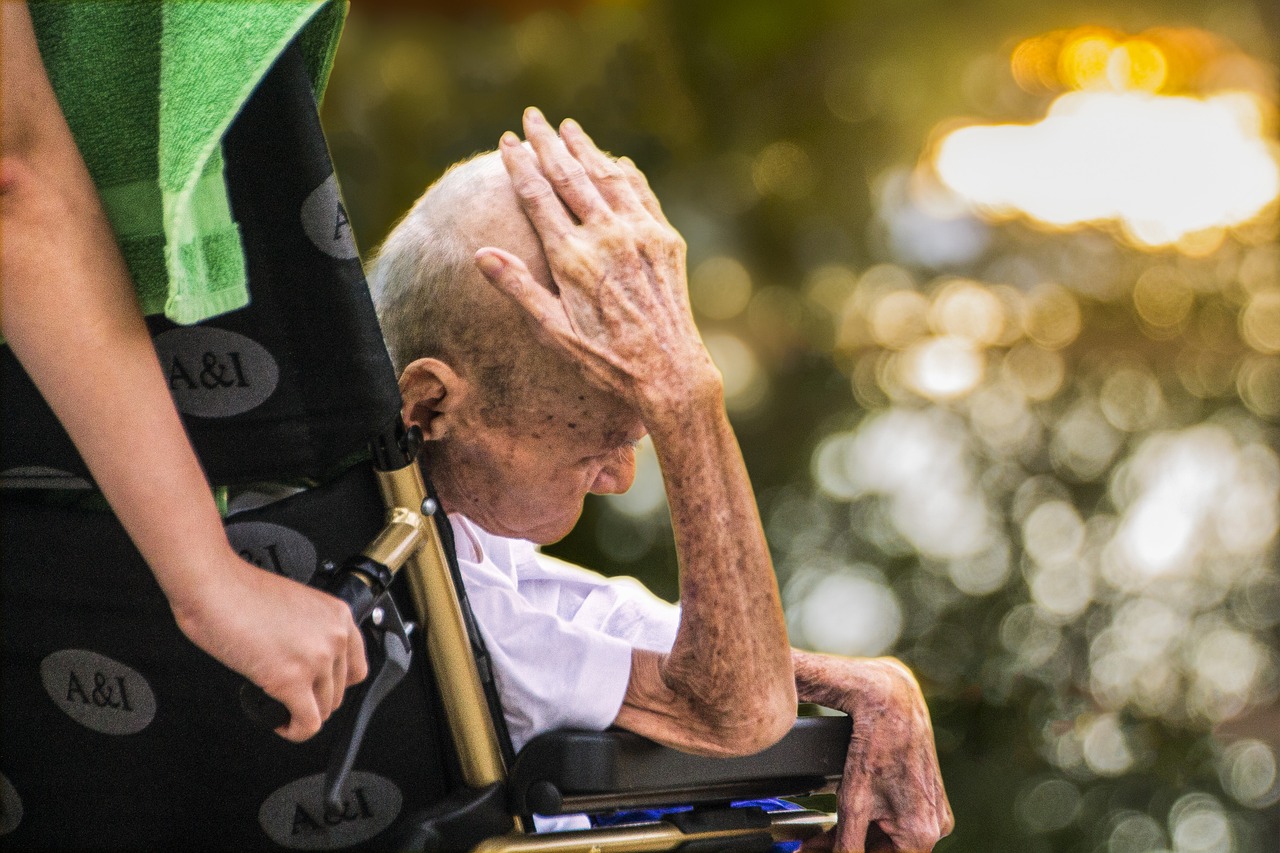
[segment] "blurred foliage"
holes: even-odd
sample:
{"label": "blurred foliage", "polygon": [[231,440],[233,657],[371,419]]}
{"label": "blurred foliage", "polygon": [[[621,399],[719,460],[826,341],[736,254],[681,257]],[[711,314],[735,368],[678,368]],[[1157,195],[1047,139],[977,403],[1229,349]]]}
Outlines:
{"label": "blurred foliage", "polygon": [[[797,644],[845,654],[896,653],[915,668],[928,694],[958,829],[939,851],[1265,852],[1280,849],[1279,729],[1280,578],[1276,570],[1280,403],[1280,264],[1275,203],[1247,225],[1209,229],[1162,249],[1133,242],[1121,227],[1048,228],[1025,217],[985,217],[946,192],[928,162],[941,136],[959,123],[1033,122],[1045,114],[1056,76],[1028,78],[1027,56],[1089,24],[1110,35],[1151,32],[1168,55],[1197,32],[1218,75],[1255,93],[1265,133],[1275,134],[1275,7],[1238,0],[1032,4],[1010,0],[866,0],[639,2],[369,4],[355,2],[323,113],[351,220],[366,253],[449,163],[494,145],[527,105],[580,120],[601,145],[636,159],[689,244],[692,300],[709,347],[725,375],[728,403],[753,477]],[[589,503],[581,525],[554,553],[610,573],[633,573],[667,598],[676,595],[676,562],[652,450],[643,447],[638,482],[629,495]]]}

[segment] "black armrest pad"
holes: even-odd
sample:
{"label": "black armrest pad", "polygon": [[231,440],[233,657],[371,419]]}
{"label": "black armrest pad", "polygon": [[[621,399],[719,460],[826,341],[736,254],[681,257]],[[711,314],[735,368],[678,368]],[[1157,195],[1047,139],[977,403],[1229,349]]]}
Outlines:
{"label": "black armrest pad", "polygon": [[546,733],[533,739],[521,750],[510,775],[511,806],[517,814],[550,814],[620,808],[808,793],[840,778],[851,732],[851,720],[846,716],[800,717],[789,733],[775,745],[755,755],[735,758],[711,758],[684,753],[623,730],[596,732],[565,730]]}

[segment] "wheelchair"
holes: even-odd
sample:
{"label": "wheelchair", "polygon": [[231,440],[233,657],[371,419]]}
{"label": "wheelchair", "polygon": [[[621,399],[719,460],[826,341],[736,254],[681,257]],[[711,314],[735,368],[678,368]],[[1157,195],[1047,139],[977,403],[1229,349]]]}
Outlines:
{"label": "wheelchair", "polygon": [[[452,535],[399,416],[400,398],[339,197],[299,51],[290,47],[263,81],[224,139],[228,186],[245,245],[252,299],[251,306],[188,328],[149,318],[160,360],[208,479],[243,491],[225,520],[228,537],[244,557],[265,569],[333,588],[362,619],[371,671],[314,739],[290,744],[269,731],[271,705],[182,636],[152,575],[113,515],[102,506],[75,448],[7,348],[3,352],[4,431],[0,463],[3,492],[3,690],[0,707],[0,848],[16,850],[285,850],[562,851],[767,850],[777,840],[804,839],[834,825],[833,815],[811,810],[776,812],[728,807],[731,801],[811,794],[838,782],[850,733],[848,717],[803,717],[779,744],[753,757],[714,759],[686,755],[624,731],[546,733],[513,755],[483,643],[471,615],[452,550]],[[531,815],[595,814],[680,804],[686,811],[614,826],[538,833]],[[307,483],[282,500],[259,500],[253,483]]]}

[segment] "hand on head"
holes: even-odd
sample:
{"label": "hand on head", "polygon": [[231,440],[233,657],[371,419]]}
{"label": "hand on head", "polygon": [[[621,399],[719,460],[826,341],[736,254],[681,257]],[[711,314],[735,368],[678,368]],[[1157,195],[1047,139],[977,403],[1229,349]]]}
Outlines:
{"label": "hand on head", "polygon": [[535,108],[525,112],[524,126],[532,151],[511,134],[504,134],[499,150],[519,199],[544,248],[558,293],[540,286],[521,259],[496,247],[484,247],[476,253],[477,266],[491,283],[529,313],[541,339],[572,357],[592,382],[620,396],[644,415],[672,400],[719,392],[720,378],[696,331],[688,301],[684,241],[666,220],[643,175],[626,158],[616,161],[600,151],[576,123],[566,119],[558,135]]}

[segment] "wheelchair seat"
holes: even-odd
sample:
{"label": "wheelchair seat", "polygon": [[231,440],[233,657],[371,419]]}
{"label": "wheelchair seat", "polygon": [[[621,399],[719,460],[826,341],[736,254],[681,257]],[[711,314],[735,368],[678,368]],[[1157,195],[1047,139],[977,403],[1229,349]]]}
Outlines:
{"label": "wheelchair seat", "polygon": [[624,730],[613,729],[602,732],[567,730],[548,732],[531,739],[517,757],[508,782],[511,807],[518,814],[554,815],[654,806],[711,803],[771,797],[807,795],[839,781],[851,730],[851,719],[846,716],[801,717],[780,742],[754,755],[734,758],[712,758],[680,752]]}

